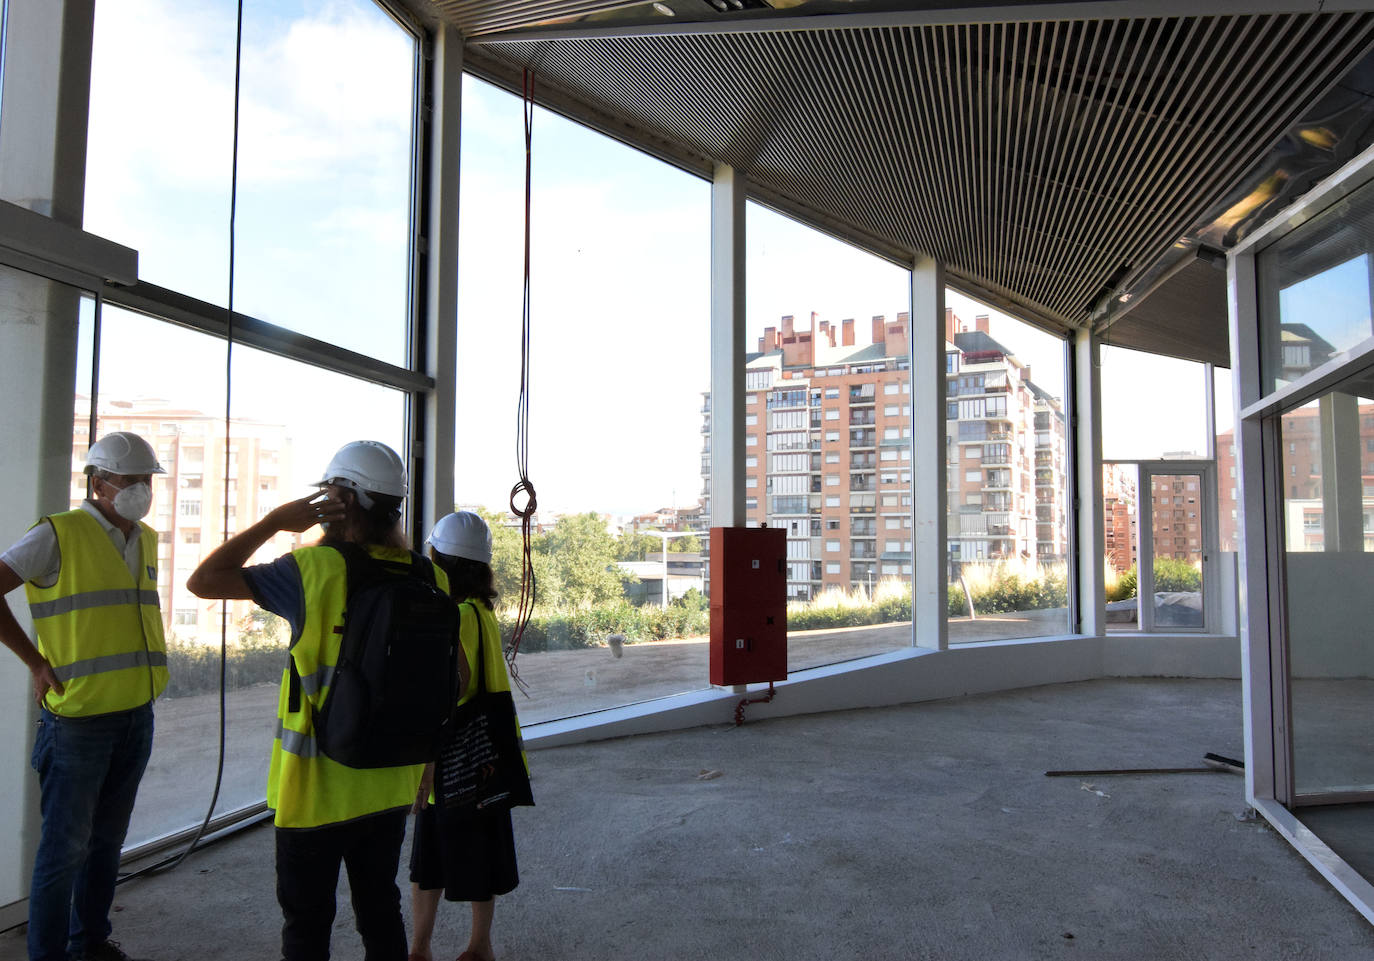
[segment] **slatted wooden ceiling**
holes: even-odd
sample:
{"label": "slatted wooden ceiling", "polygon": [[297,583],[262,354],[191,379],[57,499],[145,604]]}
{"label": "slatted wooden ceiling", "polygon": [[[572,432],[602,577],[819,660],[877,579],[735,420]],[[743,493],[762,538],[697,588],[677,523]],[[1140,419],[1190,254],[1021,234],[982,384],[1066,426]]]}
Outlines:
{"label": "slatted wooden ceiling", "polygon": [[[712,160],[743,170],[761,199],[895,257],[927,252],[943,260],[953,282],[1067,330],[1085,325],[1103,297],[1152,265],[1244,180],[1285,131],[1374,44],[1374,16],[1360,12],[870,24],[893,13],[835,20],[838,28],[769,29],[767,19],[715,28],[670,24],[649,30],[621,29],[581,17],[604,4],[437,2],[428,5],[469,37],[468,60],[482,73],[509,80],[530,66],[550,99],[704,173]],[[560,27],[550,38],[519,32],[552,21]]]}

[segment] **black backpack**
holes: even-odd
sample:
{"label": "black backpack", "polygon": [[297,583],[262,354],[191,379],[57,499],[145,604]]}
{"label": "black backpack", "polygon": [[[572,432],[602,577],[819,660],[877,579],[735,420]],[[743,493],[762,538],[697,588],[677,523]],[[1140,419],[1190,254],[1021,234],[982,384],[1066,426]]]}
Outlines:
{"label": "black backpack", "polygon": [[[450,596],[437,586],[432,561],[412,551],[410,563],[378,560],[357,544],[333,545],[344,557],[347,570],[347,596],[340,648],[327,695],[313,718],[314,737],[323,753],[340,764],[356,768],[375,768],[427,763],[436,759],[460,693],[460,613]],[[299,674],[291,657],[289,707],[299,711]]]}

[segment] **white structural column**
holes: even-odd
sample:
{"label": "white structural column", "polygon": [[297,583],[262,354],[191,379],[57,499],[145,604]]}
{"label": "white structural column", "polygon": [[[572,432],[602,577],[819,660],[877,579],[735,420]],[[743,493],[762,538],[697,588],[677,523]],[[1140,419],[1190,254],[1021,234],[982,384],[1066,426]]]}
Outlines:
{"label": "white structural column", "polygon": [[1326,552],[1346,551],[1359,552],[1364,551],[1362,461],[1362,442],[1357,398],[1349,394],[1335,393],[1322,396],[1319,401],[1320,445],[1323,494],[1323,545]]}
{"label": "white structural column", "polygon": [[745,437],[744,424],[745,388],[745,182],[742,174],[726,164],[715,169],[711,200],[711,488],[711,526],[745,526],[746,519],[744,484]]}
{"label": "white structural column", "polygon": [[948,631],[946,617],[948,573],[947,550],[947,477],[945,399],[946,393],[945,287],[943,264],[931,258],[919,257],[914,261],[911,274],[912,428],[913,540],[913,642],[916,647],[943,650],[948,648]]}
{"label": "white structural column", "polygon": [[433,39],[430,89],[424,92],[430,99],[431,135],[427,159],[429,188],[427,209],[418,212],[425,220],[426,252],[426,373],[435,380],[435,387],[426,397],[423,441],[425,456],[425,497],[411,508],[417,512],[422,534],[431,531],[435,522],[453,509],[455,496],[457,337],[457,291],[459,228],[460,144],[463,41],[458,31],[447,24],[438,26]]}
{"label": "white structural column", "polygon": [[1076,541],[1079,629],[1084,635],[1104,636],[1106,627],[1103,559],[1105,550],[1103,507],[1100,352],[1099,343],[1089,330],[1079,330],[1071,347],[1074,353],[1074,391],[1070,414],[1076,427],[1072,432],[1076,467],[1074,497],[1077,518]]}
{"label": "white structural column", "polygon": [[[79,228],[84,200],[85,148],[94,8],[92,0],[9,0],[0,125],[0,198]],[[0,402],[11,415],[0,419],[0,449],[6,452],[5,496],[0,506],[0,549],[15,541],[39,516],[68,507],[71,467],[79,295],[74,289],[6,267],[0,269]],[[27,670],[6,651],[0,651],[0,690],[10,707],[0,720],[0,928],[21,921],[39,829],[36,780],[28,764],[35,724]],[[28,610],[21,591],[8,598],[22,624],[29,629]]]}

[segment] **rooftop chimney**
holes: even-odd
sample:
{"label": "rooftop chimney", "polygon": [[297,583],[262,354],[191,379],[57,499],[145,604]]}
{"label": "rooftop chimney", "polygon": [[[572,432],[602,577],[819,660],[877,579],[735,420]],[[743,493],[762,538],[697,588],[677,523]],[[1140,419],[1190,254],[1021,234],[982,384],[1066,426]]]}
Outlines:
{"label": "rooftop chimney", "polygon": [[853,346],[855,342],[854,325],[854,320],[851,318],[842,320],[842,339],[841,341],[843,346]]}
{"label": "rooftop chimney", "polygon": [[877,315],[872,317],[872,343],[879,345],[884,344],[886,339],[885,332],[886,325],[884,315]]}
{"label": "rooftop chimney", "polygon": [[989,316],[986,314],[980,314],[975,316],[975,327],[977,331],[988,333],[989,331]]}
{"label": "rooftop chimney", "polygon": [[776,328],[770,326],[765,328],[759,343],[760,352],[767,353],[777,350],[778,345]]}

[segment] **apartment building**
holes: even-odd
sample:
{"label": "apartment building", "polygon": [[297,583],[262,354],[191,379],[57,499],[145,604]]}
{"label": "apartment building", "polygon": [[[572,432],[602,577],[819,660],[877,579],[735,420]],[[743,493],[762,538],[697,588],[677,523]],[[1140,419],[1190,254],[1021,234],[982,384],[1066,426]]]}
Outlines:
{"label": "apartment building", "polygon": [[947,532],[951,565],[1002,559],[1052,564],[1064,560],[1068,551],[1066,454],[1067,426],[1061,398],[1035,384],[1030,366],[990,335],[988,315],[976,315],[972,329],[949,309],[946,313],[946,464],[949,518]]}
{"label": "apartment building", "polygon": [[[1321,407],[1312,404],[1287,412],[1282,419],[1282,437],[1277,447],[1279,482],[1283,500],[1286,544],[1289,551],[1327,551],[1328,512],[1334,519],[1340,499],[1346,495],[1333,481],[1338,476],[1360,476],[1363,547],[1330,548],[1374,550],[1374,403],[1360,402],[1364,399],[1347,396],[1329,404],[1325,426]],[[1223,545],[1234,538],[1238,509],[1236,449],[1232,430],[1217,436],[1219,527]],[[1357,468],[1343,471],[1347,460]],[[1332,437],[1343,439],[1332,447]],[[1286,348],[1289,332],[1284,330]],[[1349,418],[1350,426],[1339,422]]]}
{"label": "apartment building", "polygon": [[[228,534],[236,533],[281,503],[283,479],[291,477],[291,441],[283,425],[233,418],[227,441],[223,417],[169,405],[164,399],[103,400],[98,411],[98,435],[125,429],[145,437],[153,446],[166,473],[153,478],[154,502],[146,522],[158,532],[158,575],[164,625],[169,637],[188,643],[217,645],[221,640],[222,602],[202,600],[186,590],[185,580],[205,556],[224,540],[227,511]],[[74,507],[86,497],[85,454],[90,442],[89,397],[77,396],[72,456],[71,500]],[[256,554],[259,560],[269,560],[300,545],[302,535],[281,531]],[[239,626],[255,607],[250,600],[228,602],[229,639],[233,641]]]}
{"label": "apartment building", "polygon": [[[745,474],[747,523],[784,527],[788,536],[788,596],[807,600],[830,588],[870,590],[884,578],[909,579],[912,573],[911,406],[909,315],[872,317],[869,344],[857,344],[854,319],[831,323],[812,314],[808,329],[798,329],[792,315],[765,329],[746,365]],[[1030,368],[989,334],[987,316],[979,316],[971,329],[950,310],[946,311],[947,371],[947,463],[950,507],[948,549],[951,564],[1013,558],[1041,562],[1061,561],[1067,553],[1065,453],[1066,424],[1060,399],[1033,383]],[[710,459],[710,394],[703,405],[703,505],[709,513]]]}

